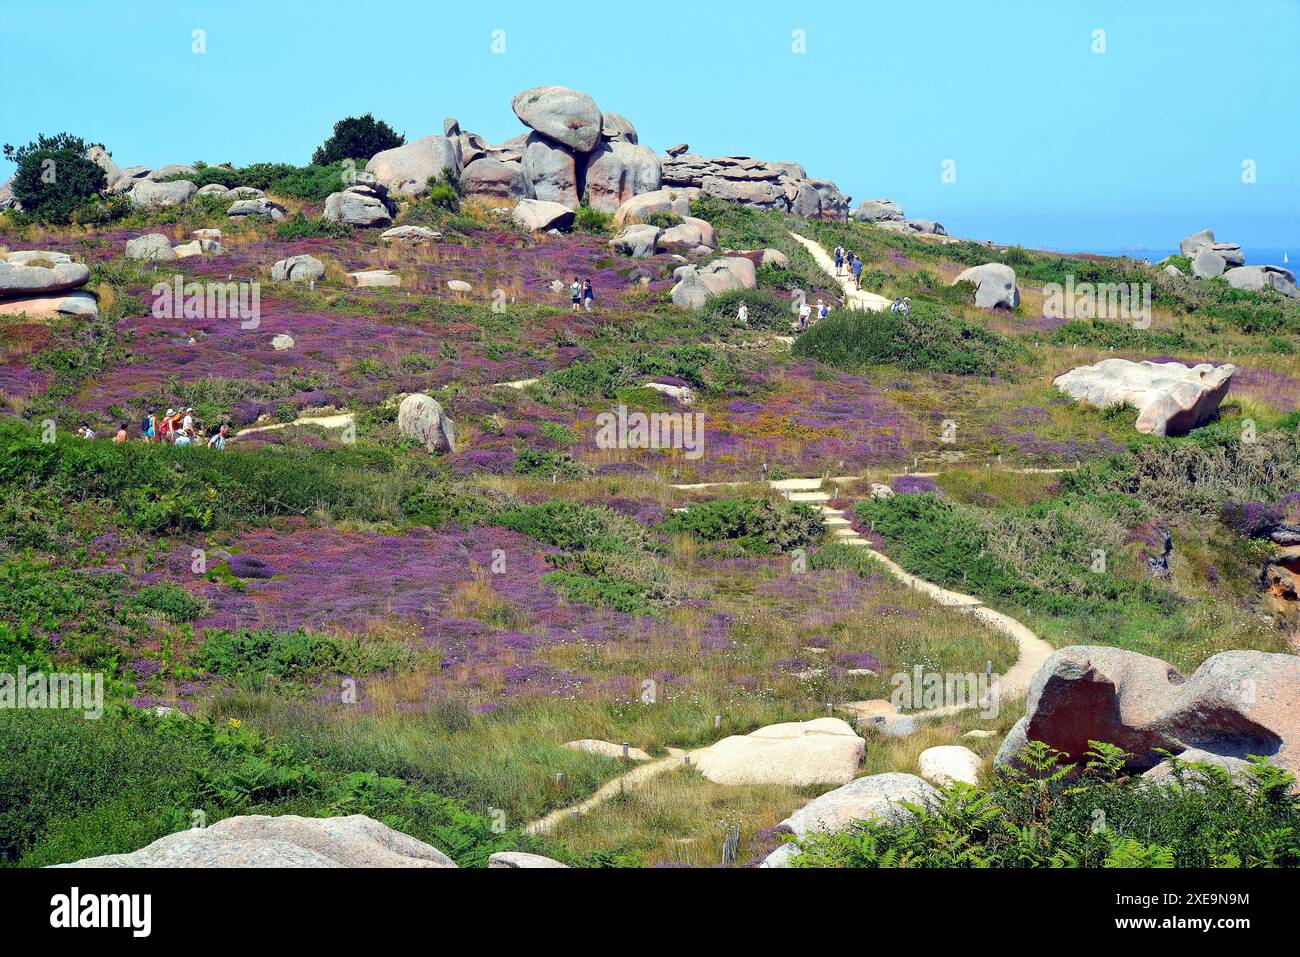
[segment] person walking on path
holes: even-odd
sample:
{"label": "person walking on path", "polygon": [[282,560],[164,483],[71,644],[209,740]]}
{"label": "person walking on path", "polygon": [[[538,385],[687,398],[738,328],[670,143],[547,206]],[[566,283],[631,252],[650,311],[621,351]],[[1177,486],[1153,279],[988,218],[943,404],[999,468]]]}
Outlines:
{"label": "person walking on path", "polygon": [[736,318],[739,325],[743,326],[747,326],[748,323],[749,313],[748,307],[746,302],[742,300],[739,305]]}
{"label": "person walking on path", "polygon": [[798,313],[798,332],[804,332],[808,327],[812,309],[805,301],[800,306]]}
{"label": "person walking on path", "polygon": [[818,320],[824,319],[829,315],[830,309],[828,305],[823,300],[819,299],[817,303],[817,316]]}
{"label": "person walking on path", "polygon": [[583,288],[581,281],[575,276],[570,287],[571,297],[571,309],[575,312],[579,311]]}
{"label": "person walking on path", "polygon": [[862,259],[854,258],[852,266],[852,270],[855,283],[855,287],[859,290],[861,289],[861,274],[863,266]]}
{"label": "person walking on path", "polygon": [[154,442],[156,438],[156,431],[157,421],[155,411],[149,410],[142,420],[141,427],[143,440],[150,443]]}
{"label": "person walking on path", "polygon": [[588,279],[583,282],[582,292],[583,306],[587,312],[591,312],[594,304],[594,292],[591,281],[592,280]]}
{"label": "person walking on path", "polygon": [[842,245],[836,245],[834,252],[834,262],[836,269],[836,275],[838,276],[842,274],[842,269],[844,261],[844,256],[845,252]]}

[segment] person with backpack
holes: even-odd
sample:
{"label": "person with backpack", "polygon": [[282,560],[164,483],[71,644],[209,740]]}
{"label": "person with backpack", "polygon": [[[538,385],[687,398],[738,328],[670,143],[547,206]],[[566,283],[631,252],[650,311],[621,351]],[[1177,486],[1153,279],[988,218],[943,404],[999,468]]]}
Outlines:
{"label": "person with backpack", "polygon": [[581,281],[575,276],[570,287],[571,297],[571,309],[575,312],[579,311],[582,296],[583,288]]}
{"label": "person with backpack", "polygon": [[169,442],[171,439],[172,420],[175,414],[175,410],[169,408],[164,416],[157,424],[157,441],[161,443]]}
{"label": "person with backpack", "polygon": [[156,415],[151,408],[143,418],[141,424],[142,439],[146,442],[151,443],[155,441],[156,435]]}
{"label": "person with backpack", "polygon": [[841,276],[845,252],[842,245],[836,245],[834,252],[834,261],[836,269],[836,275]]}
{"label": "person with backpack", "polygon": [[830,308],[823,300],[819,299],[817,303],[817,316],[818,320],[824,319],[830,314]]}

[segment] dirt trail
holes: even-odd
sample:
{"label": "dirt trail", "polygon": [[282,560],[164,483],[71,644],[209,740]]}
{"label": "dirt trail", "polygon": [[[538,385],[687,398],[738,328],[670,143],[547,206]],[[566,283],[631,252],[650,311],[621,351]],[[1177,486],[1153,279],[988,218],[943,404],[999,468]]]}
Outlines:
{"label": "dirt trail", "polygon": [[833,258],[820,244],[808,238],[793,232],[788,232],[791,237],[805,247],[823,271],[837,282],[842,290],[849,310],[864,309],[874,311],[879,311],[890,308],[891,300],[877,294],[857,289],[851,274],[846,266],[843,275],[836,275]]}

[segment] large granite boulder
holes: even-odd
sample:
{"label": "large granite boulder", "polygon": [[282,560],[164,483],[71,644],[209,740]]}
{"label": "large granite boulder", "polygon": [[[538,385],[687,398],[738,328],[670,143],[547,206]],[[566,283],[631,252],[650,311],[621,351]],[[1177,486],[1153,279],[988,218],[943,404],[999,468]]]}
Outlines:
{"label": "large granite boulder", "polygon": [[505,162],[484,156],[473,160],[461,174],[460,185],[466,195],[474,198],[508,201],[520,199],[528,195],[528,186],[521,164],[517,162]]}
{"label": "large granite boulder", "polygon": [[11,298],[0,299],[0,316],[24,316],[29,319],[49,319],[61,315],[66,315],[81,318],[93,318],[98,315],[97,299],[94,295],[82,289],[62,292],[42,293]]}
{"label": "large granite boulder", "polygon": [[277,816],[251,815],[226,818],[205,828],[174,832],[134,852],[94,857],[59,866],[93,868],[259,868],[278,867],[345,868],[456,868],[453,860],[435,848],[362,814],[341,817],[311,818],[288,815]]}
{"label": "large granite boulder", "polygon": [[112,194],[127,194],[140,181],[145,179],[151,171],[148,166],[140,165],[134,165],[120,170],[117,178],[108,186],[107,191]]}
{"label": "large granite boulder", "polygon": [[1244,254],[1239,244],[1217,242],[1212,231],[1206,228],[1183,239],[1180,243],[1180,253],[1184,256],[1195,259],[1201,250],[1209,250],[1223,260],[1228,268],[1236,267],[1244,265]]}
{"label": "large granite boulder", "polygon": [[689,265],[677,268],[674,273],[678,281],[671,291],[672,302],[681,308],[692,309],[702,308],[709,298],[729,290],[757,288],[756,271],[751,260],[743,257],[725,257],[699,267]]}
{"label": "large granite boulder", "polygon": [[1199,248],[1192,260],[1192,271],[1195,278],[1202,279],[1214,278],[1222,274],[1227,267],[1226,260],[1213,250],[1212,246],[1206,245]]}
{"label": "large granite boulder", "polygon": [[903,234],[927,234],[943,236],[947,234],[945,227],[936,221],[924,219],[905,219],[901,220],[879,220],[873,224],[879,228],[891,232]]}
{"label": "large granite boulder", "polygon": [[1072,646],[1053,652],[1033,679],[1029,689],[1025,716],[1016,724],[998,752],[996,764],[1010,764],[1026,741],[1041,741],[1070,755],[1070,762],[1082,763],[1093,739],[1117,745],[1133,756],[1126,762],[1129,771],[1147,771],[1162,761],[1155,748],[1178,754],[1191,749],[1225,757],[1265,756],[1293,774],[1300,770],[1300,657],[1251,651],[1225,651],[1206,660],[1189,679],[1159,659],[1115,648],[1095,646]]}
{"label": "large granite boulder", "polygon": [[[799,809],[779,823],[801,838],[813,833],[833,833],[843,830],[858,821],[869,820],[891,823],[906,819],[912,813],[904,804],[924,806],[936,802],[938,794],[934,787],[915,775],[891,772],[857,778],[849,783],[821,795]],[[800,852],[793,844],[787,844],[779,848],[767,857],[760,866],[765,868],[784,867]]]}
{"label": "large granite boulder", "polygon": [[843,220],[847,218],[849,198],[843,195],[834,184],[823,180],[810,180],[802,165],[791,162],[770,162],[746,156],[706,157],[692,153],[670,154],[661,160],[661,178],[664,186],[700,188],[707,195],[764,209],[774,209],[804,217]]}
{"label": "large granite boulder", "polygon": [[0,210],[8,210],[10,209],[21,210],[21,203],[15,196],[12,189],[13,177],[9,177],[11,178],[0,185]]}
{"label": "large granite boulder", "polygon": [[584,177],[588,201],[592,208],[615,214],[621,205],[635,196],[656,191],[660,188],[660,162],[653,150],[630,141],[615,141],[602,143],[587,156]]}
{"label": "large granite boulder", "polygon": [[524,125],[541,134],[580,153],[592,152],[600,141],[602,129],[602,115],[594,100],[587,94],[560,86],[542,86],[526,90],[513,97],[512,110]]}
{"label": "large granite boulder", "polygon": [[974,305],[986,309],[1003,308],[1014,309],[1019,305],[1020,299],[1014,268],[1000,263],[989,263],[965,269],[953,280],[953,284],[965,281],[975,284]]}
{"label": "large granite boulder", "polygon": [[837,718],[824,717],[803,722],[790,722],[762,727],[747,735],[730,736],[696,753],[695,762],[700,773],[708,780],[724,784],[786,784],[796,786],[823,784],[845,784],[852,780],[865,754],[865,743],[847,723]]}
{"label": "large granite boulder", "polygon": [[273,266],[271,276],[273,280],[282,281],[309,282],[323,277],[325,272],[324,264],[313,256],[305,254],[301,254],[277,261]]}
{"label": "large granite boulder", "polygon": [[266,218],[278,222],[284,220],[287,212],[283,206],[268,199],[260,198],[238,199],[229,206],[226,213],[227,217],[236,218],[250,216],[256,216]]}
{"label": "large granite boulder", "polygon": [[440,404],[430,396],[420,393],[414,393],[403,398],[399,406],[397,422],[400,434],[421,442],[429,452],[455,451],[455,425],[444,412]]}
{"label": "large granite boulder", "polygon": [[1294,273],[1282,267],[1269,265],[1245,266],[1229,269],[1222,273],[1222,278],[1235,288],[1256,291],[1271,289],[1291,298],[1300,297],[1297,291],[1296,278]]}
{"label": "large granite boulder", "polygon": [[86,264],[74,262],[70,256],[63,253],[30,250],[7,253],[0,260],[0,297],[59,292],[75,289],[85,285],[90,277],[90,270]]}
{"label": "large granite boulder", "polygon": [[145,174],[145,178],[152,181],[159,182],[177,176],[191,176],[196,175],[198,171],[195,167],[184,164],[168,164],[151,170]]}
{"label": "large granite boulder", "polygon": [[1205,362],[1192,367],[1175,362],[1135,362],[1114,357],[1094,364],[1073,369],[1053,380],[1056,387],[1076,400],[1085,402],[1099,409],[1128,402],[1140,412],[1134,426],[1139,432],[1161,436],[1182,434],[1208,421],[1214,414],[1227,393],[1235,367],[1232,363],[1215,367]]}
{"label": "large granite boulder", "polygon": [[402,245],[411,246],[434,243],[442,239],[442,234],[428,227],[418,225],[406,224],[386,230],[380,236],[381,241],[398,243]]}
{"label": "large granite boulder", "polygon": [[365,186],[354,186],[342,191],[330,194],[326,200],[322,214],[323,218],[362,227],[379,226],[387,226],[391,224],[394,210],[391,202],[377,191]]}
{"label": "large granite boulder", "polygon": [[575,209],[560,203],[534,199],[521,199],[510,216],[515,224],[532,231],[546,231],[552,229],[566,229],[572,225],[576,216]]}
{"label": "large granite boulder", "polygon": [[870,199],[861,201],[857,210],[852,214],[855,220],[869,222],[900,220],[904,218],[903,210],[900,204],[892,200],[886,199]]}
{"label": "large granite boulder", "polygon": [[146,209],[158,209],[182,204],[188,201],[198,189],[193,182],[185,180],[162,183],[147,179],[135,180],[127,195],[134,206]]}
{"label": "large granite boulder", "polygon": [[1211,229],[1205,229],[1185,237],[1180,243],[1180,255],[1187,257],[1193,257],[1201,246],[1215,243],[1215,237]]}
{"label": "large granite boulder", "polygon": [[573,150],[540,134],[533,133],[527,139],[522,160],[522,169],[529,197],[549,202],[559,203],[575,210],[580,206],[581,162]]}
{"label": "large granite boulder", "polygon": [[717,247],[716,234],[711,224],[704,220],[687,216],[681,223],[663,230],[657,242],[657,247],[660,251],[679,252],[690,252],[698,250],[711,250]]}
{"label": "large granite boulder", "polygon": [[405,196],[418,197],[428,192],[429,177],[442,177],[445,168],[458,176],[461,170],[458,150],[453,142],[445,135],[430,135],[376,154],[366,164],[365,171],[375,175],[378,182],[390,191]]}
{"label": "large granite boulder", "polygon": [[129,259],[162,261],[171,260],[177,258],[172,246],[171,241],[166,235],[158,233],[151,233],[128,240],[125,247],[125,256]]}
{"label": "large granite boulder", "polygon": [[610,242],[611,247],[617,252],[636,258],[648,257],[655,254],[659,238],[662,230],[654,225],[634,223],[623,227]]}
{"label": "large granite boulder", "polygon": [[106,178],[105,187],[110,189],[121,177],[122,171],[103,148],[99,146],[91,146],[84,154],[85,158],[91,160],[103,170]]}
{"label": "large granite boulder", "polygon": [[624,202],[615,212],[614,223],[618,226],[641,221],[647,216],[655,214],[669,214],[684,218],[690,214],[690,202],[693,194],[699,196],[699,189],[661,188],[656,190],[637,195]]}

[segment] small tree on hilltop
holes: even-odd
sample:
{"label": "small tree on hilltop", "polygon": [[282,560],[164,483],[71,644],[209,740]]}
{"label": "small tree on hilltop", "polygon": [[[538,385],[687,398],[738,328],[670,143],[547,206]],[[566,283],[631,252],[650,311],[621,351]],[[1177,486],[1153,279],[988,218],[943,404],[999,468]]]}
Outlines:
{"label": "small tree on hilltop", "polygon": [[24,211],[46,222],[67,222],[74,211],[101,192],[107,185],[106,173],[99,165],[84,156],[91,145],[67,132],[48,137],[39,133],[37,140],[21,147],[5,144],[4,157],[18,165],[12,185],[13,194],[21,203]]}
{"label": "small tree on hilltop", "polygon": [[333,133],[313,154],[312,164],[322,166],[348,159],[359,160],[368,160],[379,152],[405,144],[404,136],[396,133],[386,122],[374,118],[371,113],[358,117],[347,117],[334,124]]}

